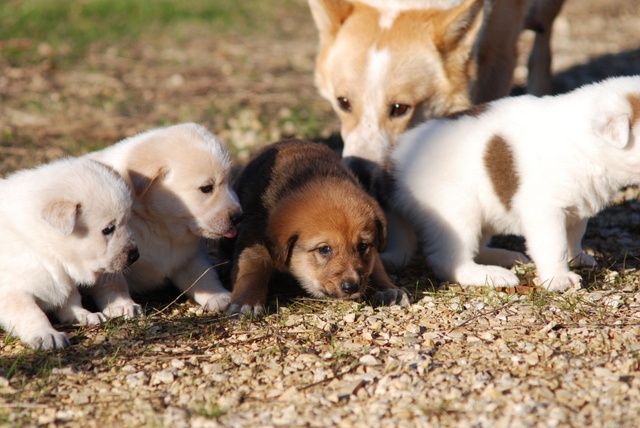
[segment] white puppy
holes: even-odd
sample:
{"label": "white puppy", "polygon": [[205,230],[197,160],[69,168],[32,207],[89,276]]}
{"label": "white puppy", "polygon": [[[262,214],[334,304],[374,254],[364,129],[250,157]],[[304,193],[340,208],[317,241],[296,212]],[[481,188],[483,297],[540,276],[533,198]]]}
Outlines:
{"label": "white puppy", "polygon": [[424,253],[438,277],[465,285],[514,286],[520,282],[512,272],[496,265],[508,267],[518,260],[527,261],[526,257],[519,253],[486,247],[489,240],[494,234],[513,234],[524,235],[529,253],[536,265],[540,283],[548,290],[562,291],[579,284],[582,278],[567,266],[595,265],[595,260],[583,252],[580,244],[589,218],[605,208],[622,185],[640,184],[640,77],[610,78],[563,95],[539,98],[528,96],[502,99],[444,119],[428,122],[406,133],[392,153],[389,166],[395,188],[391,202],[416,225],[424,242]]}
{"label": "white puppy", "polygon": [[129,185],[133,194],[133,212],[129,223],[139,247],[140,260],[123,275],[106,275],[101,280],[104,286],[91,291],[99,307],[108,316],[133,316],[140,313],[140,307],[132,301],[129,292],[140,293],[160,287],[168,280],[207,310],[218,312],[227,308],[231,294],[224,288],[206,255],[203,238],[216,239],[235,236],[237,223],[241,218],[241,209],[236,195],[229,185],[231,162],[229,153],[219,140],[202,126],[192,123],[187,123],[148,131],[124,140],[108,148],[87,155],[117,170]]}
{"label": "white puppy", "polygon": [[89,312],[82,307],[77,284],[93,285],[99,275],[121,271],[137,259],[138,255],[132,235],[127,226],[132,201],[129,190],[123,180],[111,169],[89,159],[63,159],[35,169],[21,171],[0,182],[0,319],[0,326],[34,348],[52,349],[70,345],[67,336],[53,328],[45,312],[51,312],[62,322],[76,322],[91,325],[105,321],[103,314]]}

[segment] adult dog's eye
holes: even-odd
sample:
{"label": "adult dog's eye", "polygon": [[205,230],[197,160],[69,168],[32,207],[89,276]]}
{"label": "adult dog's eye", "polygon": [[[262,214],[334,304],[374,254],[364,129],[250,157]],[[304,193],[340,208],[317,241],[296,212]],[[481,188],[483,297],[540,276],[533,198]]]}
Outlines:
{"label": "adult dog's eye", "polygon": [[110,235],[115,231],[116,227],[116,226],[112,224],[106,227],[101,231],[104,236],[106,236]]}
{"label": "adult dog's eye", "polygon": [[392,105],[391,106],[389,114],[390,117],[400,117],[405,115],[410,111],[411,107],[410,105],[397,103]]}
{"label": "adult dog's eye", "polygon": [[338,97],[337,100],[340,107],[343,111],[347,112],[351,112],[352,108],[349,99],[345,97]]}
{"label": "adult dog's eye", "polygon": [[370,244],[362,242],[363,243],[359,243],[357,247],[358,252],[363,253],[365,253],[371,246]]}
{"label": "adult dog's eye", "polygon": [[213,185],[211,184],[203,186],[202,186],[199,188],[201,192],[207,194],[207,193],[211,193],[213,190]]}
{"label": "adult dog's eye", "polygon": [[331,255],[332,249],[331,251],[331,247],[327,245],[320,246],[317,250],[320,254],[324,256],[328,256]]}

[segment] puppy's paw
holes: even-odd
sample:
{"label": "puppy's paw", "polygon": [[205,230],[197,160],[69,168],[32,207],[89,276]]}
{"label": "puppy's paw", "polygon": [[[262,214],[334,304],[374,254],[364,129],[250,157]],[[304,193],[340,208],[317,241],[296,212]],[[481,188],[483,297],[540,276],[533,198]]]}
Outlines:
{"label": "puppy's paw", "polygon": [[575,273],[570,271],[565,273],[559,274],[555,276],[551,279],[543,282],[540,285],[548,291],[553,291],[562,292],[570,289],[575,287],[578,288],[581,286],[582,277]]}
{"label": "puppy's paw", "polygon": [[127,300],[112,304],[110,304],[105,308],[103,309],[102,313],[108,318],[124,317],[126,319],[135,318],[133,317],[141,316],[143,313],[142,309],[140,305],[131,300]]}
{"label": "puppy's paw", "polygon": [[373,306],[387,306],[397,304],[401,306],[406,306],[410,305],[412,299],[409,294],[405,289],[401,288],[391,288],[383,290],[376,291],[371,298],[371,302]]}
{"label": "puppy's paw", "polygon": [[596,267],[598,263],[595,258],[588,254],[583,252],[569,261],[569,266],[574,267]]}
{"label": "puppy's paw", "polygon": [[59,349],[70,346],[70,342],[66,334],[53,329],[49,329],[22,340],[33,349],[44,349],[42,350]]}
{"label": "puppy's paw", "polygon": [[235,318],[245,317],[250,318],[259,318],[263,317],[266,313],[264,306],[260,304],[249,304],[231,303],[228,307],[226,312],[230,317]]}
{"label": "puppy's paw", "polygon": [[204,309],[211,312],[218,313],[224,312],[228,308],[231,301],[231,293],[227,292],[222,292],[214,295],[207,300],[206,304],[203,305]]}
{"label": "puppy's paw", "polygon": [[91,326],[98,325],[104,323],[107,319],[102,312],[98,312],[92,313],[88,311],[87,312],[79,315],[78,318],[78,322],[83,325]]}
{"label": "puppy's paw", "polygon": [[486,265],[470,264],[461,268],[456,271],[454,280],[463,286],[478,286],[501,287],[514,287],[520,284],[519,278],[512,272],[504,268],[498,266]]}

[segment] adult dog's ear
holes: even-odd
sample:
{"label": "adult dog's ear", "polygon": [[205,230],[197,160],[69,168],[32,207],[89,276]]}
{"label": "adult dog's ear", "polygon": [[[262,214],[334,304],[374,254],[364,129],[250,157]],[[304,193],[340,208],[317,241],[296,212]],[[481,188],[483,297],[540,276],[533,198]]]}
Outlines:
{"label": "adult dog's ear", "polygon": [[466,60],[471,57],[477,38],[481,28],[484,16],[484,0],[467,0],[458,6],[444,12],[442,19],[438,21],[438,36],[436,46],[447,58],[451,57],[455,57],[455,61]]}
{"label": "adult dog's ear", "polygon": [[354,7],[352,3],[344,0],[308,0],[309,7],[320,36],[320,40],[322,45],[332,42],[336,34],[346,19],[352,12]]}
{"label": "adult dog's ear", "polygon": [[41,214],[42,219],[62,233],[65,237],[71,234],[75,228],[77,216],[80,212],[81,206],[79,203],[66,200],[54,200],[46,205]]}

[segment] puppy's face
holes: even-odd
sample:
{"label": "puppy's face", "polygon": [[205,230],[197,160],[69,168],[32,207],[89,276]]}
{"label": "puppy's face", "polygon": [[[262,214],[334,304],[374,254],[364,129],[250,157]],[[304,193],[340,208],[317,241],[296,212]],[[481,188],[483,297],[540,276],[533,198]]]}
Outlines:
{"label": "puppy's face", "polygon": [[471,52],[482,20],[482,3],[472,0],[450,10],[435,9],[417,10],[380,10],[358,3],[354,5],[344,2],[339,8],[334,1],[308,0],[320,33],[320,48],[316,64],[315,81],[320,93],[330,102],[341,120],[341,132],[344,143],[343,158],[359,157],[380,165],[387,149],[407,127],[430,118],[466,108],[470,105],[469,90],[476,73]]}
{"label": "puppy's face", "polygon": [[130,191],[125,183],[116,172],[105,166],[92,161],[85,161],[72,184],[68,182],[67,195],[54,196],[44,206],[42,217],[49,225],[56,229],[60,240],[56,248],[56,252],[65,265],[67,269],[78,283],[92,284],[99,274],[120,272],[137,260],[138,253],[133,235],[127,225],[132,203]]}
{"label": "puppy's face", "polygon": [[236,225],[240,220],[242,213],[238,198],[230,186],[231,159],[228,153],[217,139],[203,128],[192,124],[184,124],[158,130],[149,141],[138,146],[130,160],[129,173],[135,193],[144,206],[136,211],[148,220],[158,219],[173,226],[181,225],[187,231],[193,235],[213,239],[224,237],[233,237],[237,234]]}
{"label": "puppy's face", "polygon": [[379,250],[385,245],[386,233],[383,214],[375,201],[351,183],[334,181],[313,184],[283,200],[270,215],[267,228],[267,245],[277,267],[289,271],[301,284],[310,295],[323,298],[360,298],[368,285],[374,262]]}

